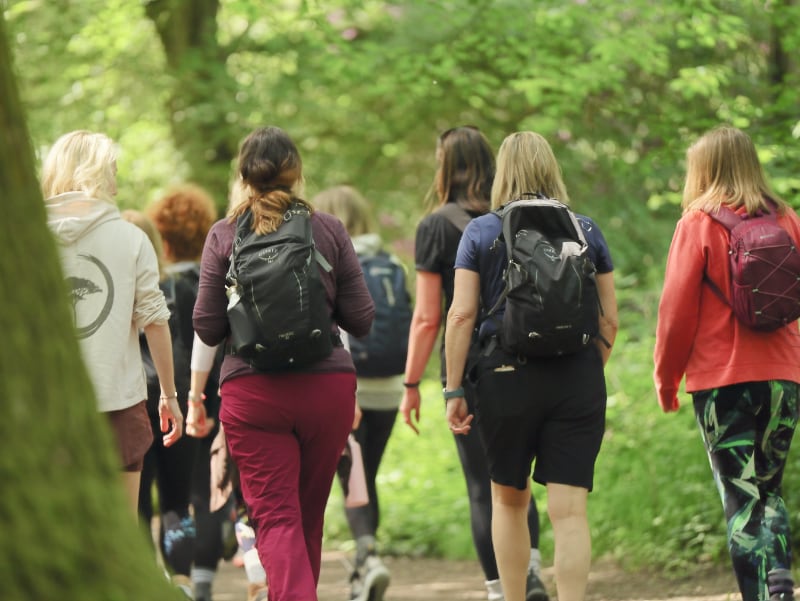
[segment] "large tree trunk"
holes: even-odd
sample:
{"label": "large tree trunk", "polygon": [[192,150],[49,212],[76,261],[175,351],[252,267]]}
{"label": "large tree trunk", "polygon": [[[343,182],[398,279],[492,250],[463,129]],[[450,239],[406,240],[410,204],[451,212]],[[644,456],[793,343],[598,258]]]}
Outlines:
{"label": "large tree trunk", "polygon": [[60,269],[55,243],[46,226],[44,207],[34,172],[33,155],[13,73],[4,20],[0,14],[0,184],[6,213],[0,221],[0,237],[4,247],[0,257],[0,329],[4,338],[0,348],[0,438],[3,442],[0,465],[0,599],[11,601],[73,599],[88,601],[180,599],[157,568],[153,551],[132,515],[122,488],[110,431],[104,417],[97,412],[91,384],[81,358],[71,319],[67,291]]}
{"label": "large tree trunk", "polygon": [[217,41],[217,15],[220,0],[151,0],[145,4],[146,13],[153,22],[163,45],[173,85],[166,103],[175,144],[190,167],[191,179],[211,192],[220,208],[226,207],[228,183],[231,175],[231,161],[236,156],[238,142],[241,132],[229,121],[229,108],[238,88],[227,72],[225,53]]}

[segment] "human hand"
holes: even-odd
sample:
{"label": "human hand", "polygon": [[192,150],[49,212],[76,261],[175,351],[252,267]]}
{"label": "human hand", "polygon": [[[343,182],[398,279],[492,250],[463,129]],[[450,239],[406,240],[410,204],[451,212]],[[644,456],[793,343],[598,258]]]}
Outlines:
{"label": "human hand", "polygon": [[207,417],[205,405],[201,402],[195,402],[190,398],[188,405],[186,420],[186,434],[193,437],[202,438],[208,436],[215,426],[215,419]]}
{"label": "human hand", "polygon": [[455,434],[467,434],[471,428],[471,423],[473,419],[473,415],[468,413],[468,408],[464,396],[448,399],[446,405],[446,417],[451,431]]}
{"label": "human hand", "polygon": [[665,397],[659,396],[659,403],[662,409],[666,413],[671,412],[675,412],[680,408],[680,403],[677,394],[673,393],[670,397]]}
{"label": "human hand", "polygon": [[402,401],[399,409],[404,418],[404,422],[417,434],[419,434],[418,426],[420,415],[420,409],[421,399],[418,387],[406,387],[404,393]]}
{"label": "human hand", "polygon": [[163,437],[163,443],[165,447],[169,447],[179,440],[183,432],[183,416],[177,401],[177,394],[167,395],[162,394],[160,398],[158,409],[160,420],[160,425],[161,431],[165,433]]}

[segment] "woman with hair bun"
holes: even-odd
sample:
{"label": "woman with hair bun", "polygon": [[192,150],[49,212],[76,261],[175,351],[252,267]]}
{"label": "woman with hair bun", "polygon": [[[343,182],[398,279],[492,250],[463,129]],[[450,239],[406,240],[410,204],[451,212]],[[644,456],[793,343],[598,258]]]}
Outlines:
{"label": "woman with hair bun", "polygon": [[[352,358],[340,344],[328,356],[302,368],[281,372],[259,372],[238,355],[226,354],[220,372],[222,399],[220,414],[230,452],[240,472],[241,489],[256,536],[256,546],[267,575],[270,601],[308,601],[317,599],[316,587],[319,579],[324,512],[339,459],[354,422],[356,379]],[[251,213],[254,232],[265,235],[278,229],[289,206],[295,202],[309,209],[315,247],[332,267],[330,271],[320,270],[335,335],[339,326],[358,337],[368,334],[375,310],[349,237],[340,220],[314,209],[301,195],[303,181],[301,156],[291,138],[279,127],[267,127],[254,130],[242,143],[238,160],[238,174],[242,190],[241,201],[232,207],[227,217],[211,227],[202,255],[199,293],[194,312],[194,328],[203,343],[213,346],[225,341],[231,333],[227,312],[226,279],[238,217]],[[266,590],[251,591],[251,599],[266,599]]]}

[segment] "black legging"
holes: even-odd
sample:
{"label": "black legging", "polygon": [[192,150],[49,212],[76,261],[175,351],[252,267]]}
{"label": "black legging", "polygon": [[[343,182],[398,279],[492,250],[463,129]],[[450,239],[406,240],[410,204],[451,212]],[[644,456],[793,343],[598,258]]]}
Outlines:
{"label": "black legging", "polygon": [[362,409],[362,416],[358,429],[353,433],[361,448],[370,503],[364,506],[353,508],[346,508],[346,516],[352,534],[355,539],[363,536],[376,534],[380,519],[379,502],[376,487],[376,478],[378,469],[397,416],[397,409],[391,410],[378,410]]}
{"label": "black legging", "polygon": [[219,429],[219,420],[209,435],[198,441],[196,458],[192,476],[191,500],[194,511],[197,532],[194,551],[194,567],[215,571],[219,561],[223,556],[224,551],[223,534],[223,523],[230,518],[231,507],[227,505],[213,513],[209,513],[210,493],[210,451],[212,442]]}
{"label": "black legging", "polygon": [[[197,447],[197,439],[185,436],[168,448],[162,444],[159,415],[150,411],[151,424],[154,434],[154,443],[145,455],[139,490],[139,514],[142,522],[148,529],[154,515],[152,500],[152,484],[156,482],[158,495],[158,504],[162,520],[159,538],[161,550],[168,565],[175,573],[188,576],[191,569],[193,541],[188,541],[173,553],[166,553],[164,546],[164,538],[165,530],[163,517],[168,514],[173,514],[179,520],[186,520],[189,516],[190,492],[193,464]],[[181,410],[185,415],[185,407],[181,406]]]}

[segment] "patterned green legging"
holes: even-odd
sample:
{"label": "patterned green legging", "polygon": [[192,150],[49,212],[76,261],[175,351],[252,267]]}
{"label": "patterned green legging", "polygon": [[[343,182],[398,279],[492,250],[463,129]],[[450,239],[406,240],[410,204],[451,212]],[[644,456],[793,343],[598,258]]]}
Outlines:
{"label": "patterned green legging", "polygon": [[771,569],[791,569],[791,545],[788,514],[781,495],[781,483],[788,453],[798,419],[798,384],[785,381],[744,383],[693,393],[695,413],[705,444],[714,478],[721,498],[727,523],[728,544],[733,566],[744,601],[763,601],[769,598],[766,576]]}

